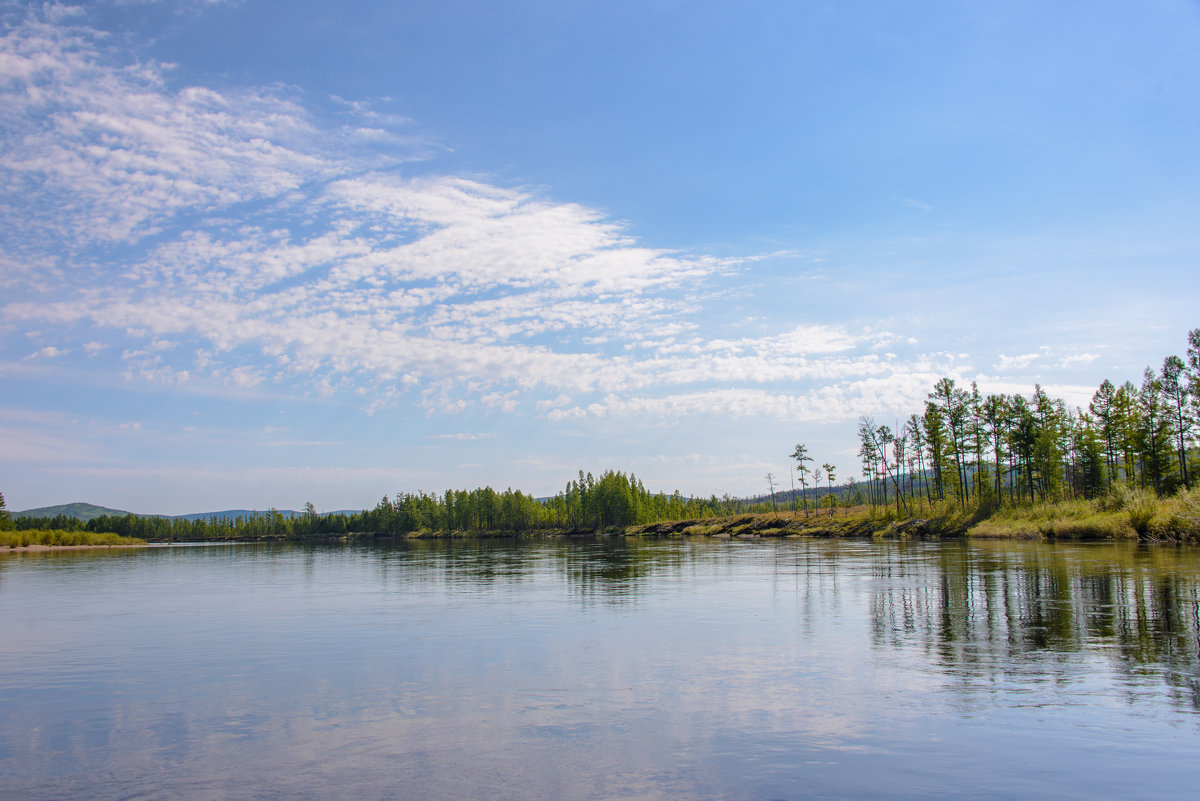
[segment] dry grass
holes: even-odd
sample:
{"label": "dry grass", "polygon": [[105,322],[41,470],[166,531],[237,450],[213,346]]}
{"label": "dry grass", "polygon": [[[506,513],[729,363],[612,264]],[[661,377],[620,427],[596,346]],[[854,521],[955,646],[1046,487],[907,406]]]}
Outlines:
{"label": "dry grass", "polygon": [[1200,487],[1168,498],[1159,498],[1147,490],[1118,486],[1105,497],[1094,500],[1073,500],[1002,508],[971,526],[967,533],[973,537],[1042,537],[1116,540],[1129,539],[1177,540],[1184,541],[1200,539]]}
{"label": "dry grass", "polygon": [[1184,540],[1200,540],[1200,485],[1186,492],[1180,493],[1160,503],[1159,514],[1151,523],[1150,530],[1151,535],[1161,532],[1173,538]]}
{"label": "dry grass", "polygon": [[1001,509],[968,528],[967,533],[970,537],[1011,538],[1128,539],[1137,538],[1138,533],[1130,524],[1128,514],[1096,510],[1091,503],[1071,501],[1058,504],[1042,504]]}

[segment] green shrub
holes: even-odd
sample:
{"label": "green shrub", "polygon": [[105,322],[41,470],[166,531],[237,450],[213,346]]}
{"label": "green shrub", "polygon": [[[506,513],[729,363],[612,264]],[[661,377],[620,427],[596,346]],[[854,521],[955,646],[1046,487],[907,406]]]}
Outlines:
{"label": "green shrub", "polygon": [[86,545],[91,546],[118,545],[128,546],[144,544],[144,540],[122,536],[108,532],[69,531],[48,529],[50,530],[25,530],[0,532],[0,547],[27,547],[31,545],[60,546]]}
{"label": "green shrub", "polygon": [[1200,485],[1175,496],[1169,504],[1169,526],[1174,534],[1184,539],[1200,539]]}
{"label": "green shrub", "polygon": [[1129,523],[1139,536],[1146,536],[1150,531],[1151,525],[1158,511],[1158,502],[1156,497],[1150,492],[1143,490],[1132,490],[1130,497],[1125,501],[1124,508],[1128,516]]}

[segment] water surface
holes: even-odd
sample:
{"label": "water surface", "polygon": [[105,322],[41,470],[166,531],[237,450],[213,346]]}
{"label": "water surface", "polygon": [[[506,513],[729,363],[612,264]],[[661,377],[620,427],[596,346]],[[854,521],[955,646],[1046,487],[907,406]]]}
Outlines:
{"label": "water surface", "polygon": [[462,799],[680,799],[1126,797],[1173,799],[1193,794],[1200,777],[1200,550],[1104,544],[644,541],[618,539],[584,543],[420,542],[389,547],[214,546],[0,556],[0,797],[18,799]]}

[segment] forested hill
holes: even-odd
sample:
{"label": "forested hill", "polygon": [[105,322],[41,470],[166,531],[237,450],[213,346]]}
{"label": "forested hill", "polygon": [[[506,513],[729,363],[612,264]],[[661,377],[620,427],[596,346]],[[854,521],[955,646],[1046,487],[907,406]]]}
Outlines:
{"label": "forested hill", "polygon": [[[116,517],[124,517],[133,514],[138,517],[155,517],[191,521],[204,520],[209,521],[225,519],[230,520],[243,519],[266,514],[268,510],[256,510],[241,509],[196,513],[181,515],[148,515],[128,512],[83,502],[71,503],[13,512],[12,517],[38,519],[61,517],[86,522],[103,516]],[[285,518],[290,519],[301,514],[293,510],[269,510],[276,511]]]}
{"label": "forested hill", "polygon": [[93,520],[102,516],[127,516],[129,512],[83,502],[72,503],[42,507],[11,513],[14,518],[22,517],[39,519],[44,518],[51,518],[60,516],[85,521]]}

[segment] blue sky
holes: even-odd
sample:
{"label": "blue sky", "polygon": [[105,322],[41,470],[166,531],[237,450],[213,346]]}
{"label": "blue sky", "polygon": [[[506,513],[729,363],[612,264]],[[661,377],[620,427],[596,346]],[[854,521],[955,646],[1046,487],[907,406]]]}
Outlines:
{"label": "blue sky", "polygon": [[103,2],[0,4],[0,489],[13,509],[82,500],[143,512],[180,513],[223,508],[363,508],[386,493],[493,485],[552,495],[578,470],[633,470],[654,490],[743,495],[764,491],[768,470],[784,477],[796,441],[845,478],[857,473],[856,419],[867,413],[884,423],[908,416],[943,374],[989,391],[1031,392],[1035,382],[1083,407],[1101,380],[1126,381],[1184,349],[1187,330],[1200,326],[1195,275],[1200,253],[1200,9],[1196,2],[1096,3],[514,2]]}

